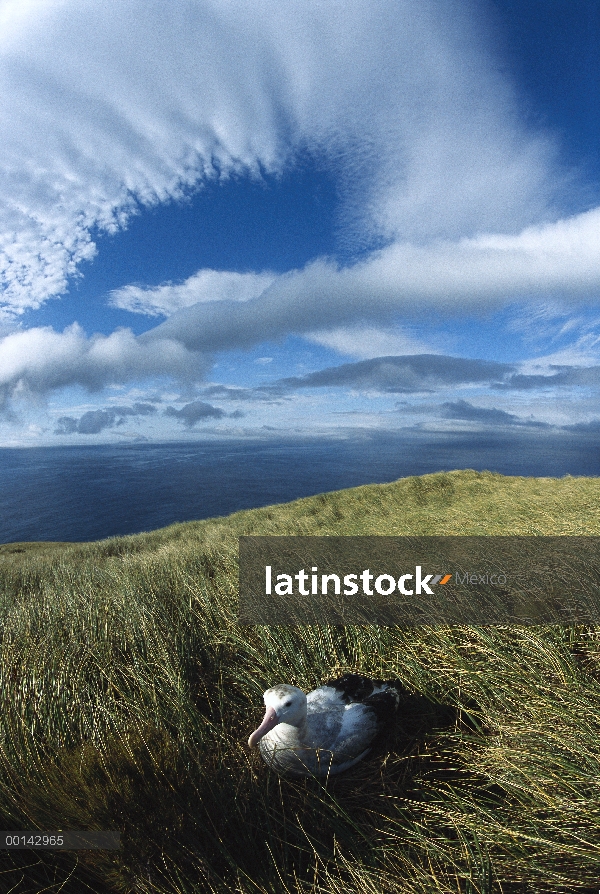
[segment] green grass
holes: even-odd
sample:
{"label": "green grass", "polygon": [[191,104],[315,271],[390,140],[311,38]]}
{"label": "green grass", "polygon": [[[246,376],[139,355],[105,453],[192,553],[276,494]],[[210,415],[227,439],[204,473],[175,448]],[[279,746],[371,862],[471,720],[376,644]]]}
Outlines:
{"label": "green grass", "polygon": [[[577,627],[386,628],[382,627],[241,627],[237,622],[237,537],[249,534],[600,534],[600,480],[579,478],[531,479],[462,471],[358,488],[139,535],[86,544],[13,544],[0,547],[2,641],[0,660],[0,820],[4,829],[119,829],[123,850],[62,853],[0,852],[0,890],[20,894],[41,891],[66,894],[234,892],[295,892],[399,894],[584,891],[600,888],[600,629]],[[262,691],[280,680],[308,689],[345,670],[400,679],[408,691],[395,726],[372,758],[329,782],[283,779],[271,773],[245,741],[262,715]]]}

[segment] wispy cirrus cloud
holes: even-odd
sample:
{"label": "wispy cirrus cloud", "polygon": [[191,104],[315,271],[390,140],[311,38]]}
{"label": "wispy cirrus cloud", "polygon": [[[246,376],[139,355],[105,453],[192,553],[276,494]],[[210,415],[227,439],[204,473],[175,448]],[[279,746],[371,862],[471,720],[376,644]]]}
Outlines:
{"label": "wispy cirrus cloud", "polygon": [[[600,288],[600,208],[592,208],[579,179],[559,164],[559,143],[519,116],[519,101],[479,23],[486,15],[484,0],[379,0],[333,0],[329,2],[224,0],[148,0],[60,0],[0,4],[0,165],[5,175],[0,186],[0,326],[0,403],[8,413],[12,399],[45,397],[72,385],[99,393],[108,386],[166,377],[186,384],[186,404],[159,416],[157,431],[231,418],[211,400],[241,401],[252,411],[271,402],[316,404],[328,388],[383,394],[425,394],[446,401],[446,420],[511,421],[508,405],[487,408],[463,403],[463,389],[495,390],[519,401],[546,392],[597,387],[597,320],[584,340],[576,327],[579,309],[597,300]],[[94,257],[97,234],[117,232],[149,207],[182,199],[209,181],[282,174],[308,155],[331,175],[337,190],[338,253],[290,271],[198,269],[192,276],[157,285],[127,282],[106,296],[113,307],[165,321],[136,338],[127,328],[89,338],[81,327],[18,329],[19,315],[61,294]],[[447,322],[489,315],[509,306],[523,309],[514,330],[564,340],[562,350],[522,365],[447,356],[454,344],[427,332]],[[216,351],[242,351],[267,342],[257,363],[272,380],[260,390],[205,383]],[[360,362],[284,378],[265,362],[290,335],[322,359],[329,348]],[[103,396],[96,410],[63,414],[63,433],[92,434],[120,425]],[[575,338],[570,354],[564,339]]]}
{"label": "wispy cirrus cloud", "polygon": [[[90,0],[64,0],[60,3],[4,4],[0,46],[0,72],[4,85],[0,101],[0,164],[6,174],[0,192],[0,262],[4,312],[17,314],[62,292],[83,261],[94,257],[94,231],[115,232],[142,208],[176,198],[207,179],[282,171],[300,149],[318,154],[337,175],[340,198],[340,222],[348,242],[365,247],[382,241],[420,244],[435,239],[456,240],[486,232],[515,233],[529,225],[555,219],[562,214],[565,180],[548,137],[520,123],[515,95],[489,58],[493,51],[478,28],[472,3],[423,0],[382,0],[376,8],[362,0],[333,0],[329,3],[230,0],[172,1],[167,11],[161,0],[120,0],[98,5]],[[162,297],[120,292],[119,300],[162,312],[188,300],[189,293],[180,289]]]}

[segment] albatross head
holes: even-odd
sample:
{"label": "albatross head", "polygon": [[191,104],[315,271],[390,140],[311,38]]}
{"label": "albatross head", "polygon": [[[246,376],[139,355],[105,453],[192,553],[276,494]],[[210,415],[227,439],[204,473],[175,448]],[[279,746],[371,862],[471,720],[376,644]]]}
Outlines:
{"label": "albatross head", "polygon": [[307,702],[305,693],[297,687],[285,684],[280,684],[271,688],[264,693],[265,715],[261,725],[250,736],[248,742],[250,747],[257,745],[261,738],[279,723],[285,723],[298,727],[306,718]]}

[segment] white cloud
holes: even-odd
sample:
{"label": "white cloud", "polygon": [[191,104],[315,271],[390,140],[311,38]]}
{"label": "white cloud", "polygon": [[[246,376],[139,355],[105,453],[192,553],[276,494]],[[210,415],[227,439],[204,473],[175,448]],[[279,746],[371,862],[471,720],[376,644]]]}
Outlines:
{"label": "white cloud", "polygon": [[364,325],[356,325],[320,332],[314,332],[304,336],[311,342],[325,346],[341,354],[362,360],[385,356],[419,354],[426,353],[431,354],[440,352],[432,343],[424,341],[413,336],[409,333],[395,328],[386,328]]}
{"label": "white cloud", "polygon": [[400,314],[407,320],[422,321],[428,316],[437,320],[465,314],[484,314],[509,304],[526,300],[543,301],[557,297],[575,302],[595,300],[600,291],[600,208],[569,219],[525,230],[514,237],[492,235],[455,241],[437,240],[425,245],[396,243],[349,268],[341,268],[326,260],[314,261],[302,270],[279,276],[259,297],[243,302],[222,301],[197,304],[177,312],[166,321],[140,337],[143,342],[165,337],[177,340],[193,350],[208,351],[244,347],[293,333],[304,334],[346,327],[387,323]]}
{"label": "white cloud", "polygon": [[[205,300],[174,312],[167,320],[137,339],[127,328],[87,339],[76,323],[60,334],[49,328],[36,328],[7,335],[0,340],[0,396],[6,402],[10,397],[47,393],[76,383],[90,389],[162,375],[197,382],[208,369],[208,356],[216,351],[244,347],[296,333],[362,358],[392,353],[436,352],[430,345],[413,344],[398,334],[383,333],[381,324],[399,315],[421,321],[427,312],[438,321],[448,315],[489,310],[527,295],[542,298],[571,295],[576,300],[593,298],[600,287],[600,211],[596,210],[558,223],[527,229],[515,237],[485,236],[453,242],[438,240],[428,245],[396,244],[369,256],[365,261],[343,270],[323,259],[270,281],[272,275],[242,275],[203,271],[180,286],[169,286],[153,291],[147,307],[171,307],[201,293]],[[598,337],[590,332],[574,346],[552,356],[552,362],[574,365],[596,362]]]}
{"label": "white cloud", "polygon": [[556,375],[556,367],[595,367],[600,366],[600,335],[593,333],[587,333],[569,345],[552,353],[522,361],[519,365],[519,371],[524,375],[542,375],[547,376]]}
{"label": "white cloud", "polygon": [[[93,257],[92,229],[116,231],[137,208],[180,196],[184,188],[205,178],[282,170],[298,147],[321,153],[337,171],[348,240],[364,245],[379,237],[417,241],[475,235],[487,231],[514,233],[532,222],[557,218],[555,189],[560,182],[548,140],[527,132],[516,116],[514,96],[489,62],[475,21],[484,9],[469,2],[422,0],[286,0],[195,0],[109,0],[101,4],[88,0],[21,0],[2,4],[0,36],[0,166],[5,174],[0,193],[0,265],[4,312],[17,314],[63,291],[82,260]],[[167,308],[186,296],[165,298]]]}
{"label": "white cloud", "polygon": [[[284,275],[201,270],[182,283],[148,288],[131,284],[111,293],[114,307],[170,319],[137,339],[128,329],[88,339],[76,324],[61,333],[41,327],[0,336],[0,405],[20,395],[44,395],[73,385],[95,390],[163,376],[195,382],[203,378],[213,351],[252,346],[294,333],[360,360],[393,354],[436,353],[436,347],[411,337],[410,323],[491,311],[513,302],[575,303],[596,300],[600,291],[600,209],[578,214],[576,183],[570,205],[564,203],[565,180],[547,136],[527,130],[517,115],[517,102],[477,28],[486,7],[467,0],[327,0],[169,0],[17,0],[0,0],[0,166],[4,174],[0,195],[0,324],[64,291],[83,260],[94,259],[94,229],[114,232],[143,207],[176,198],[204,179],[282,171],[300,149],[315,153],[337,176],[342,227],[348,247],[386,245],[346,269],[325,258]],[[597,362],[597,342],[589,339],[535,361],[532,370]],[[388,328],[402,315],[405,329]]]}
{"label": "white cloud", "polygon": [[108,336],[96,335],[89,339],[76,323],[59,333],[48,327],[31,329],[10,334],[0,340],[0,408],[7,408],[12,398],[27,397],[36,398],[68,386],[79,385],[89,390],[99,390],[109,384],[166,375],[186,379],[202,378],[207,369],[206,362],[198,355],[188,351],[179,343],[166,339],[147,344],[140,343],[128,329],[120,329]]}
{"label": "white cloud", "polygon": [[598,338],[596,334],[600,329],[600,318],[596,307],[587,308],[583,306],[579,308],[569,307],[565,301],[553,300],[523,305],[513,311],[506,323],[506,332],[517,334],[521,341],[544,351],[559,350],[559,345],[568,339],[574,344],[582,344]]}
{"label": "white cloud", "polygon": [[177,310],[199,303],[214,301],[246,301],[259,296],[276,278],[274,274],[266,273],[241,273],[204,269],[199,271],[181,284],[166,284],[152,288],[133,285],[126,286],[111,293],[110,304],[115,307],[151,316],[169,316]]}

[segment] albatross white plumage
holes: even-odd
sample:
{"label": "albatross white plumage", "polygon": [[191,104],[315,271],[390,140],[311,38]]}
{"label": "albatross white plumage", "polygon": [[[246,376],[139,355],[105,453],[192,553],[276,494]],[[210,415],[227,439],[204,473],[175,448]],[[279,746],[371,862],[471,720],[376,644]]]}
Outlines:
{"label": "albatross white plumage", "polygon": [[367,755],[375,738],[383,726],[396,711],[399,703],[399,690],[393,682],[373,681],[355,674],[348,674],[337,680],[332,680],[307,695],[297,687],[285,684],[275,685],[264,693],[265,713],[262,723],[250,736],[248,742],[250,747],[259,746],[262,757],[270,767],[280,773],[304,776],[327,776],[337,774],[350,768]]}

